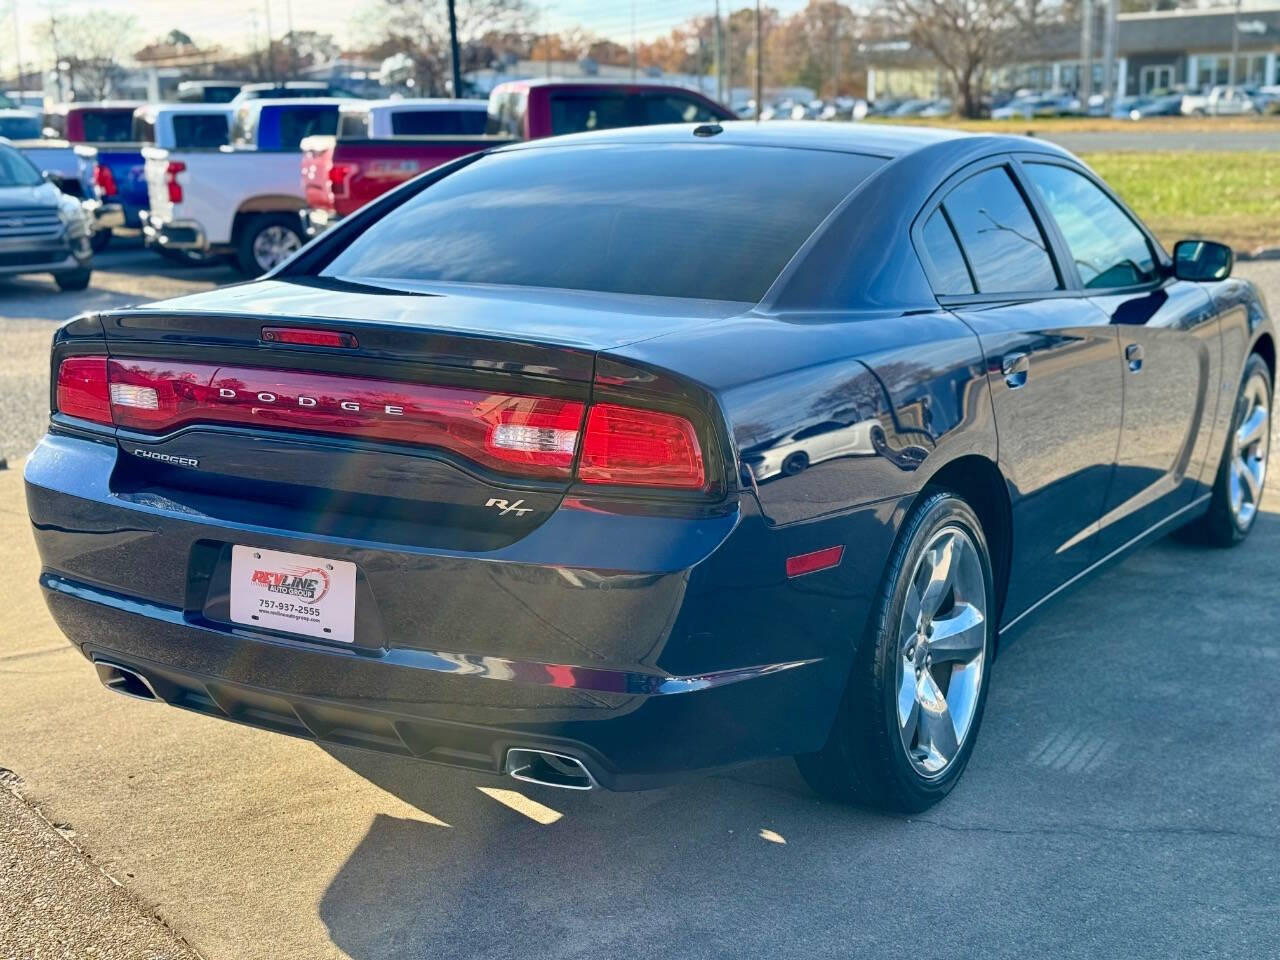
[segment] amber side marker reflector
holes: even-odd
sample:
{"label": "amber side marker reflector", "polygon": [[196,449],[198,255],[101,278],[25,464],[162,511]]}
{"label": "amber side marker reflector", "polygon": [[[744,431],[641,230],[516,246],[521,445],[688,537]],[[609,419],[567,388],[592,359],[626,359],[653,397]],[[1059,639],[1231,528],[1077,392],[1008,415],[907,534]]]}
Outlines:
{"label": "amber side marker reflector", "polygon": [[793,578],[826,569],[834,568],[840,564],[843,556],[844,548],[842,544],[809,553],[790,557],[786,561],[786,570],[788,578]]}
{"label": "amber side marker reflector", "polygon": [[349,348],[358,347],[358,342],[353,334],[326,330],[295,328],[264,327],[261,332],[261,338],[264,342],[297,345]]}

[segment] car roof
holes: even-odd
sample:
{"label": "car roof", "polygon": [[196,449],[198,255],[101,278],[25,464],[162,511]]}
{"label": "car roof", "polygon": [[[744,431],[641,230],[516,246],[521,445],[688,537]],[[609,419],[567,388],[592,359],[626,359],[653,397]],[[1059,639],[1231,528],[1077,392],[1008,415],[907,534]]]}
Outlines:
{"label": "car roof", "polygon": [[348,112],[381,110],[394,111],[402,109],[409,110],[445,111],[450,110],[477,111],[488,111],[488,99],[414,98],[403,98],[401,99],[369,100],[347,100],[343,102],[342,109]]}
{"label": "car roof", "polygon": [[31,109],[17,108],[0,108],[0,117],[16,117],[18,116],[39,119],[39,113]]}
{"label": "car roof", "polygon": [[707,93],[702,93],[695,88],[660,79],[647,79],[639,77],[635,80],[593,77],[534,77],[523,79],[505,81],[494,88],[495,90],[509,87],[527,89],[546,87],[570,87],[671,90],[706,97]]}
{"label": "car roof", "polygon": [[48,111],[52,113],[65,113],[73,110],[96,109],[126,109],[133,110],[139,107],[145,105],[145,101],[126,100],[106,100],[102,101],[74,101],[55,104]]}
{"label": "car roof", "polygon": [[202,103],[165,102],[163,103],[148,103],[139,107],[138,112],[155,115],[174,112],[187,113],[231,114],[235,109],[228,103],[220,104]]}
{"label": "car roof", "polygon": [[289,108],[339,106],[353,101],[348,98],[320,97],[309,98],[265,98],[245,100],[232,104],[226,104],[234,112],[244,109],[259,111],[272,107],[291,107]]}
{"label": "car roof", "polygon": [[[502,150],[534,149],[544,146],[613,142],[622,143],[661,143],[682,142],[695,138],[722,144],[783,147],[856,153],[895,158],[940,142],[973,138],[978,135],[939,127],[861,123],[818,123],[811,121],[771,121],[762,123],[729,120],[716,124],[675,124],[613,129],[575,134],[511,145]],[[720,126],[720,132],[705,137],[694,134],[694,129]],[[1025,138],[1005,137],[1012,143],[1023,142]]]}

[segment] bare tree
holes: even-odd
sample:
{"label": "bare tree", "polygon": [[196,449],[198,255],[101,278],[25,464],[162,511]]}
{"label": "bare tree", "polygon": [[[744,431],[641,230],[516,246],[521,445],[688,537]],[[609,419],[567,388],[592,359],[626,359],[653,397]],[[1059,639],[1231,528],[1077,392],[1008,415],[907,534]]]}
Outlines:
{"label": "bare tree", "polygon": [[[417,86],[423,95],[443,93],[450,68],[446,0],[378,0],[375,22],[380,41],[374,43],[375,49],[385,40],[394,39],[397,47],[413,59],[417,73]],[[515,31],[527,27],[532,16],[527,0],[457,0],[458,33],[463,49],[463,71],[477,66],[466,62],[469,46],[489,32],[497,30]]]}
{"label": "bare tree", "polygon": [[963,115],[973,117],[978,115],[981,103],[983,80],[987,71],[1010,58],[1020,44],[1024,46],[1044,5],[1033,0],[885,0],[883,7],[889,27],[932,55],[950,78]]}
{"label": "bare tree", "polygon": [[52,53],[55,63],[66,63],[73,90],[78,87],[90,99],[106,99],[123,71],[119,59],[130,51],[130,42],[136,35],[136,18],[103,10],[97,10],[80,14],[61,16],[51,15],[43,30],[42,43]]}

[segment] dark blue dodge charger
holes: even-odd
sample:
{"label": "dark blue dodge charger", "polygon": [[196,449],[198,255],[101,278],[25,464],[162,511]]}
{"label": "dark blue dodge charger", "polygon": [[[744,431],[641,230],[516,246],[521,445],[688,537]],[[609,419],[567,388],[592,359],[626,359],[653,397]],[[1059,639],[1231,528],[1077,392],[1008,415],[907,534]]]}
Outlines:
{"label": "dark blue dodge charger", "polygon": [[793,754],[809,782],[825,794],[895,810],[921,810],[951,790],[974,748],[996,654],[1045,602],[1149,539],[1180,528],[1210,545],[1239,543],[1257,516],[1269,451],[1275,336],[1257,290],[1232,276],[1229,248],[1185,240],[1170,254],[1092,172],[1060,149],[1032,140],[850,125],[728,124],[613,131],[512,146],[457,161],[380,198],[259,282],[70,320],[54,338],[50,429],[25,468],[29,509],[43,565],[40,581],[55,619],[112,690],[281,732],[565,787],[647,788],[680,773]]}

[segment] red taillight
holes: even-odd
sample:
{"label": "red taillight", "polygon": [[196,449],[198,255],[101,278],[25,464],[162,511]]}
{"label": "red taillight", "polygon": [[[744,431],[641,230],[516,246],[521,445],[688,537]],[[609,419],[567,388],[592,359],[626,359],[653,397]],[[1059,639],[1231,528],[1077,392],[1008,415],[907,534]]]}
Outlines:
{"label": "red taillight", "polygon": [[186,162],[176,161],[170,161],[167,165],[165,176],[165,181],[167,188],[168,198],[171,204],[178,204],[182,202],[184,197],[182,184],[178,181],[178,175],[186,170]]}
{"label": "red taillight", "polygon": [[58,412],[71,416],[109,425],[113,423],[111,415],[107,368],[107,359],[103,357],[72,357],[62,361],[58,368],[56,388],[56,402]]}
{"label": "red taillight", "polygon": [[349,191],[349,181],[357,169],[357,165],[348,163],[338,163],[330,166],[328,172],[328,177],[333,197],[338,198],[347,196]]}
{"label": "red taillight", "polygon": [[[56,401],[60,413],[136,431],[164,434],[193,424],[208,423],[318,432],[384,442],[436,446],[498,471],[567,481],[571,477],[575,455],[579,455],[578,479],[586,483],[685,490],[706,489],[703,458],[696,430],[690,420],[674,414],[608,403],[586,406],[582,401],[305,372],[143,359],[72,357],[59,364]],[[330,333],[282,328],[263,328],[264,340],[285,333]]]}
{"label": "red taillight", "polygon": [[534,476],[569,478],[585,405],[579,401],[496,393],[490,391],[298,372],[155,361],[111,359],[108,366],[113,416],[118,427],[164,433],[193,423],[219,423],[320,432],[386,442],[425,445],[446,449],[491,468]]}
{"label": "red taillight", "polygon": [[97,187],[103,196],[111,196],[117,194],[117,185],[113,174],[109,167],[100,163],[96,165],[94,173],[94,182]]}
{"label": "red taillight", "polygon": [[595,404],[589,410],[578,471],[579,479],[587,483],[686,489],[700,489],[706,485],[703,458],[695,429],[689,420],[674,414],[612,404]]}

